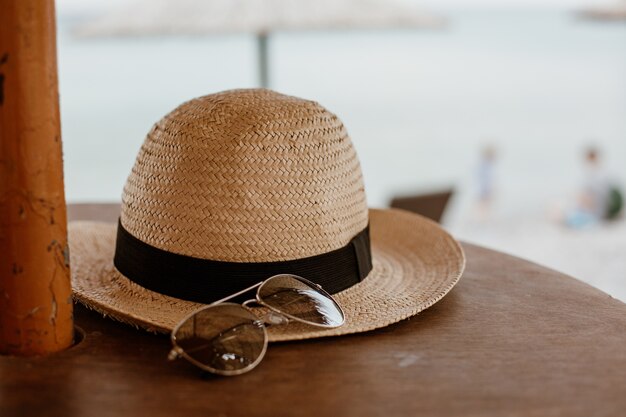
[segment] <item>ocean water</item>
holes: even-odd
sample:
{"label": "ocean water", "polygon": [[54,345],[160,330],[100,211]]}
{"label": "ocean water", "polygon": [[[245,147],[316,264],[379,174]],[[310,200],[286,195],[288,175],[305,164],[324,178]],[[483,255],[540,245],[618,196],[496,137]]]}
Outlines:
{"label": "ocean water", "polygon": [[[360,157],[370,206],[385,207],[393,195],[424,192],[446,186],[456,191],[444,223],[456,236],[532,259],[579,277],[626,301],[626,255],[626,226],[595,231],[590,235],[566,233],[545,219],[548,208],[571,200],[582,179],[582,150],[591,143],[602,150],[604,165],[616,181],[626,185],[626,25],[583,21],[564,10],[482,10],[448,12],[449,25],[441,31],[347,31],[274,33],[270,40],[271,85],[277,91],[316,100],[343,119]],[[245,34],[201,37],[114,39],[76,39],[70,29],[79,20],[61,17],[59,21],[59,71],[67,201],[117,201],[143,139],[153,123],[186,99],[227,89],[257,86],[255,38]],[[485,226],[471,220],[476,192],[476,169],[481,148],[488,144],[496,149],[495,175],[497,195],[492,215],[496,220]]]}

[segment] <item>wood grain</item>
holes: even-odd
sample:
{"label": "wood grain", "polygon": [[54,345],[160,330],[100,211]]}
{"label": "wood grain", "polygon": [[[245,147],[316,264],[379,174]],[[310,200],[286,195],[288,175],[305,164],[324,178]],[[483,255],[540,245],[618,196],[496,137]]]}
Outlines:
{"label": "wood grain", "polygon": [[[31,359],[0,356],[0,416],[174,416],[328,416],[623,416],[626,409],[626,305],[604,293],[570,277],[523,260],[464,243],[468,261],[466,273],[457,286],[441,302],[412,318],[380,330],[351,336],[270,345],[264,362],[249,374],[232,378],[207,376],[183,361],[166,362],[170,341],[112,321],[77,306],[76,322],[85,332],[85,339],[72,349],[45,358]],[[72,218],[98,217],[115,220],[119,207],[111,205],[70,207]]]}

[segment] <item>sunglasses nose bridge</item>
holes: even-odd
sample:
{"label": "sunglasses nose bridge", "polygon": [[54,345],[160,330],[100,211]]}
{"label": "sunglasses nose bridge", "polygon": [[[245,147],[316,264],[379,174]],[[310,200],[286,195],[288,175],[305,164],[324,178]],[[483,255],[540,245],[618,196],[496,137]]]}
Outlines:
{"label": "sunglasses nose bridge", "polygon": [[246,308],[261,306],[262,306],[258,301],[257,299],[249,299],[249,300],[242,302],[241,305]]}

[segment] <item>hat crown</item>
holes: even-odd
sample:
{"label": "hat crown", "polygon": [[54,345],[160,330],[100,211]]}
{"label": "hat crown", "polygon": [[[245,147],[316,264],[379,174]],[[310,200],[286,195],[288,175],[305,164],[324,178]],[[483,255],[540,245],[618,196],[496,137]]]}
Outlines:
{"label": "hat crown", "polygon": [[269,262],[303,258],[329,252],[344,246],[368,224],[368,212],[359,161],[347,132],[339,118],[316,103],[266,90],[252,89],[227,91],[194,99],[181,105],[155,124],[145,139],[123,191],[121,221],[127,231],[144,242],[167,251],[198,258],[235,262]]}

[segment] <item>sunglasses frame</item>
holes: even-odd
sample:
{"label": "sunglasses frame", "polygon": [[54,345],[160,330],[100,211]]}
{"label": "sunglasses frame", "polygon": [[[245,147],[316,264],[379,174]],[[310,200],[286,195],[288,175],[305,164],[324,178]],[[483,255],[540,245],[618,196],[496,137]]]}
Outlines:
{"label": "sunglasses frame", "polygon": [[[318,284],[297,275],[291,274],[278,274],[270,277],[245,289],[202,307],[192,312],[183,318],[175,327],[172,331],[170,337],[172,348],[168,355],[168,360],[174,360],[181,357],[198,367],[206,371],[216,374],[226,376],[233,376],[242,374],[250,371],[256,367],[262,360],[266,354],[268,343],[267,327],[271,325],[277,325],[286,324],[291,321],[295,321],[316,327],[327,328],[336,328],[342,326],[345,322],[345,313],[335,299]],[[185,352],[183,348],[178,345],[176,335],[181,326],[194,316],[204,311],[222,305],[230,305],[240,307],[256,318],[252,324],[262,328],[264,337],[262,350],[260,354],[254,362],[244,368],[236,370],[221,370],[213,368],[196,360]],[[325,297],[331,300],[341,314],[343,321],[338,325],[327,325],[311,322],[283,312],[279,309],[271,306],[263,302],[259,295],[260,291],[264,284],[271,280],[283,276],[288,276],[297,280],[316,290]],[[255,303],[275,313],[279,314],[284,321],[277,323],[267,323],[263,318],[259,318],[254,315],[253,311],[248,305],[252,303]],[[241,303],[226,302],[238,296],[246,293],[256,289],[255,298]]]}

